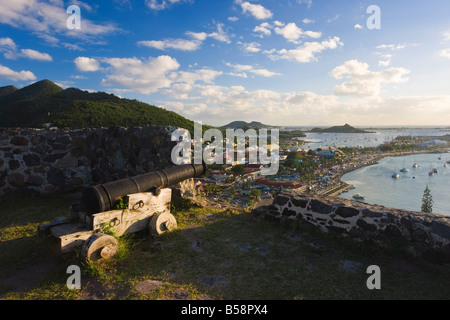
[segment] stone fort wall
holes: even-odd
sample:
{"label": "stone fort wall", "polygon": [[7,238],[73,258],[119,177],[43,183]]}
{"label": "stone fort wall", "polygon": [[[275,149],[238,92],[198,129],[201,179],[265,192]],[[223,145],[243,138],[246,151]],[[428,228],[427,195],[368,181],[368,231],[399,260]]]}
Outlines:
{"label": "stone fort wall", "polygon": [[125,128],[121,127],[74,130],[56,128],[44,129],[20,129],[0,128],[0,196],[21,193],[49,194],[74,190],[80,187],[107,182],[136,175],[150,171],[163,169],[173,165],[171,161],[171,152],[176,142],[171,142],[171,133],[176,128],[168,127],[147,126],[143,127]]}
{"label": "stone fort wall", "polygon": [[283,222],[290,221],[301,224],[310,224],[326,232],[333,232],[362,241],[368,241],[387,248],[402,248],[415,256],[432,262],[443,263],[450,263],[450,216],[409,211],[396,209],[333,197],[318,197],[292,194],[287,192],[276,195],[271,206],[262,207],[252,210],[254,214],[273,221]]}

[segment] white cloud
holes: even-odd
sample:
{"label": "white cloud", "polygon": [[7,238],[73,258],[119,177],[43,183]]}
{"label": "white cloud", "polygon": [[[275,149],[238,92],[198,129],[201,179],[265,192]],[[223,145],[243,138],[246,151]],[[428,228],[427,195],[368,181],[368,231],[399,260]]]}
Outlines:
{"label": "white cloud", "polygon": [[320,53],[325,50],[330,49],[335,49],[339,47],[345,45],[341,41],[339,37],[334,37],[327,40],[320,42],[306,42],[301,46],[300,46],[295,49],[289,49],[291,50],[284,49],[277,51],[276,50],[264,51],[270,58],[274,60],[279,59],[285,59],[294,60],[298,62],[305,63],[313,61],[317,61],[316,54]]}
{"label": "white cloud", "polygon": [[99,70],[100,68],[100,63],[96,59],[87,57],[77,57],[74,61],[75,64],[78,70],[84,72],[94,72]]}
{"label": "white cloud", "polygon": [[172,49],[186,51],[195,51],[199,49],[204,41],[208,38],[212,38],[218,41],[229,43],[231,42],[227,33],[223,29],[223,24],[219,23],[216,25],[217,31],[209,33],[203,32],[197,32],[187,31],[185,34],[194,40],[180,39],[151,40],[137,42],[138,45],[155,48],[161,50]]}
{"label": "white cloud", "polygon": [[[121,30],[110,23],[102,25],[93,22],[86,18],[82,17],[82,25],[80,30],[69,30],[67,27],[67,20],[68,16],[63,1],[19,0],[2,0],[0,15],[0,23],[6,24],[16,28],[24,29],[32,32],[45,39],[54,43],[59,42],[57,35],[63,35],[76,38],[91,39],[97,40],[99,36],[110,34]],[[78,4],[88,6],[87,4],[77,1]]]}
{"label": "white cloud", "polygon": [[260,46],[260,44],[255,42],[251,42],[253,43],[247,43],[243,44],[243,47],[245,52],[256,53],[261,51]]}
{"label": "white cloud", "polygon": [[36,76],[30,71],[23,71],[17,72],[5,66],[1,65],[0,66],[0,79],[4,80],[21,81],[32,80],[36,80]]}
{"label": "white cloud", "polygon": [[281,28],[276,26],[275,30],[275,33],[281,35],[289,41],[294,41],[298,40],[303,33],[302,29],[298,27],[295,23],[290,23]]}
{"label": "white cloud", "polygon": [[335,16],[327,20],[327,23],[330,23],[335,21],[339,19],[340,15],[341,14],[336,14]]}
{"label": "white cloud", "polygon": [[265,22],[254,28],[253,31],[256,32],[260,33],[260,37],[266,36],[270,36],[272,32],[271,31],[272,26],[269,23]]}
{"label": "white cloud", "polygon": [[138,41],[138,45],[155,48],[160,50],[173,49],[185,51],[197,51],[200,47],[202,42],[198,40],[173,39],[168,39],[161,41]]}
{"label": "white cloud", "polygon": [[229,16],[227,20],[233,22],[235,22],[239,20],[239,19],[240,18],[233,16],[230,17]]}
{"label": "white cloud", "polygon": [[354,29],[363,29],[363,27],[359,24],[355,24],[354,27]]}
{"label": "white cloud", "polygon": [[407,46],[403,44],[394,45],[394,44],[387,45],[385,44],[381,45],[380,45],[375,48],[379,49],[383,49],[398,50],[404,49]]}
{"label": "white cloud", "polygon": [[315,20],[309,19],[310,18],[306,18],[301,21],[305,24],[315,23]]}
{"label": "white cloud", "polygon": [[49,54],[40,52],[32,49],[22,49],[19,51],[17,46],[14,41],[10,38],[0,38],[0,52],[3,52],[5,58],[14,60],[18,58],[26,58],[34,60],[47,61],[53,61],[52,57]]}
{"label": "white cloud", "polygon": [[450,49],[445,49],[441,50],[439,55],[441,56],[439,57],[442,57],[450,59]]}
{"label": "white cloud", "polygon": [[220,76],[223,72],[210,69],[206,68],[202,69],[192,72],[186,72],[184,71],[172,73],[169,77],[175,82],[179,82],[186,83],[192,85],[195,83],[200,81],[206,83],[212,83],[216,77]]}
{"label": "white cloud", "polygon": [[53,60],[51,56],[50,55],[46,53],[42,53],[35,50],[29,49],[22,49],[21,51],[21,55],[30,59],[44,61],[51,61]]}
{"label": "white cloud", "polygon": [[189,2],[193,2],[189,0],[146,0],[145,2],[148,7],[153,10],[159,11],[160,10],[164,10],[172,7],[172,5],[179,3]]}
{"label": "white cloud", "polygon": [[380,60],[378,63],[379,66],[386,67],[390,65],[391,61],[392,60],[389,59],[385,60]]}
{"label": "white cloud", "polygon": [[269,10],[263,7],[262,5],[258,4],[252,4],[252,3],[240,0],[235,0],[235,3],[241,6],[242,12],[245,13],[249,12],[252,16],[259,20],[261,20],[268,19],[273,17],[273,13]]}
{"label": "white cloud", "polygon": [[307,6],[309,9],[312,5],[313,1],[311,0],[296,0],[297,3],[302,4],[307,4]]}
{"label": "white cloud", "polygon": [[383,70],[384,71],[374,72],[369,70],[369,65],[356,60],[349,60],[342,65],[335,68],[331,71],[330,75],[337,79],[342,79],[346,76],[348,80],[339,85],[335,86],[333,90],[336,95],[355,96],[363,97],[366,96],[379,96],[382,84],[393,83],[400,83],[405,82],[409,79],[403,77],[410,73],[409,69],[401,68],[391,68]]}
{"label": "white cloud", "polygon": [[125,88],[131,91],[137,91],[144,94],[149,94],[157,91],[162,88],[170,87],[173,82],[174,81],[167,76],[173,71],[178,69],[180,65],[175,59],[168,56],[160,56],[156,58],[150,58],[146,60],[141,60],[137,58],[106,58],[101,60],[111,66],[108,69],[109,74],[101,81],[101,85],[106,86],[117,86]]}
{"label": "white cloud", "polygon": [[237,73],[231,75],[234,75],[246,78],[247,77],[246,72],[249,72],[254,74],[257,75],[265,77],[270,77],[274,76],[281,75],[280,73],[273,72],[266,69],[256,68],[250,65],[244,65],[238,64],[234,65],[230,63],[226,63],[227,66],[233,68]]}
{"label": "white cloud", "polygon": [[253,31],[260,33],[259,37],[267,36],[271,36],[271,29],[274,29],[275,33],[281,35],[289,41],[294,43],[304,36],[314,38],[319,38],[322,36],[322,32],[306,31],[303,30],[294,23],[290,23],[286,24],[282,22],[278,21],[274,21],[273,26],[267,22],[265,22],[254,28]]}

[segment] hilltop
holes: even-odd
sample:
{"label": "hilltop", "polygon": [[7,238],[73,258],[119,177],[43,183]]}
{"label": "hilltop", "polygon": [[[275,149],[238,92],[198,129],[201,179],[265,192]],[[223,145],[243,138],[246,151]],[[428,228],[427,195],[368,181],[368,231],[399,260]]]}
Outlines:
{"label": "hilltop", "polygon": [[75,129],[90,127],[103,127],[122,126],[126,127],[152,125],[181,127],[193,131],[193,121],[185,118],[174,112],[136,100],[124,99],[111,94],[100,92],[93,93],[74,88],[63,89],[49,80],[43,80],[20,89],[13,86],[0,87],[0,127],[22,127],[41,128],[48,124],[54,126]]}
{"label": "hilltop", "polygon": [[319,128],[314,128],[310,130],[310,132],[314,132],[331,133],[371,133],[371,132],[359,129],[353,127],[348,124],[343,125],[345,126],[335,126],[328,128],[323,128],[325,129]]}
{"label": "hilltop", "polygon": [[241,129],[245,130],[249,129],[253,129],[257,130],[262,129],[277,128],[276,126],[272,126],[261,123],[262,122],[253,121],[249,123],[244,121],[234,121],[230,123],[219,128],[222,129]]}

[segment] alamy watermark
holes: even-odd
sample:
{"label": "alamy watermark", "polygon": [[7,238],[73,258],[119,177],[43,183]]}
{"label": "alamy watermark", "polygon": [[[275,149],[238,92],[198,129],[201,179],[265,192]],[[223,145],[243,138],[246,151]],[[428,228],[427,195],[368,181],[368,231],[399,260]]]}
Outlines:
{"label": "alamy watermark", "polygon": [[67,9],[67,13],[72,15],[67,19],[67,28],[71,30],[77,29],[77,30],[81,29],[81,11],[79,6],[75,5],[70,5]]}
{"label": "alamy watermark", "polygon": [[381,29],[381,10],[379,6],[375,5],[370,5],[367,9],[367,14],[371,14],[371,15],[367,20],[366,24],[368,29],[371,30],[377,29]]}
{"label": "alamy watermark", "polygon": [[379,266],[375,265],[372,265],[367,268],[366,272],[367,274],[371,274],[368,278],[366,282],[366,285],[369,290],[377,289],[377,290],[381,289],[381,270]]}
{"label": "alamy watermark", "polygon": [[[248,129],[245,133],[243,129],[227,129],[225,140],[222,133],[219,129],[207,129],[203,135],[203,127],[201,122],[194,122],[194,138],[192,139],[190,132],[185,129],[176,129],[172,134],[172,141],[178,142],[172,151],[171,157],[174,164],[191,164],[193,158],[194,164],[200,164],[204,162],[207,164],[262,164],[261,175],[276,175],[279,169],[279,129],[272,129],[269,136],[267,129],[260,129],[258,133],[255,129]],[[270,136],[270,145],[267,143]],[[248,154],[248,162],[246,159]]]}
{"label": "alamy watermark", "polygon": [[66,282],[68,289],[72,290],[77,289],[75,290],[80,290],[81,288],[81,270],[79,266],[75,265],[69,265],[66,271],[67,274],[71,274],[68,278]]}

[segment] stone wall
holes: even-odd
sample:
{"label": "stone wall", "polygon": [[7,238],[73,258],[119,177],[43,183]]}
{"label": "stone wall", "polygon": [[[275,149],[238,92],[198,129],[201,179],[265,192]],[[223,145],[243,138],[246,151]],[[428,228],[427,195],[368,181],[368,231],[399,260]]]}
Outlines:
{"label": "stone wall", "polygon": [[103,183],[155,170],[166,168],[173,165],[171,161],[171,151],[175,144],[171,139],[172,127],[164,127],[149,126],[145,127],[126,128],[120,127],[108,129],[104,128],[76,130],[68,130],[55,128],[47,129],[16,129],[0,128],[0,196],[21,193],[28,193],[49,194],[57,192],[73,190],[84,186]]}
{"label": "stone wall", "polygon": [[286,193],[276,195],[272,205],[255,209],[253,213],[275,221],[291,221],[310,224],[319,228],[325,232],[334,232],[363,241],[369,241],[388,248],[402,248],[418,257],[435,262],[446,263],[450,262],[450,216],[422,213],[396,209],[333,197],[311,197]]}

